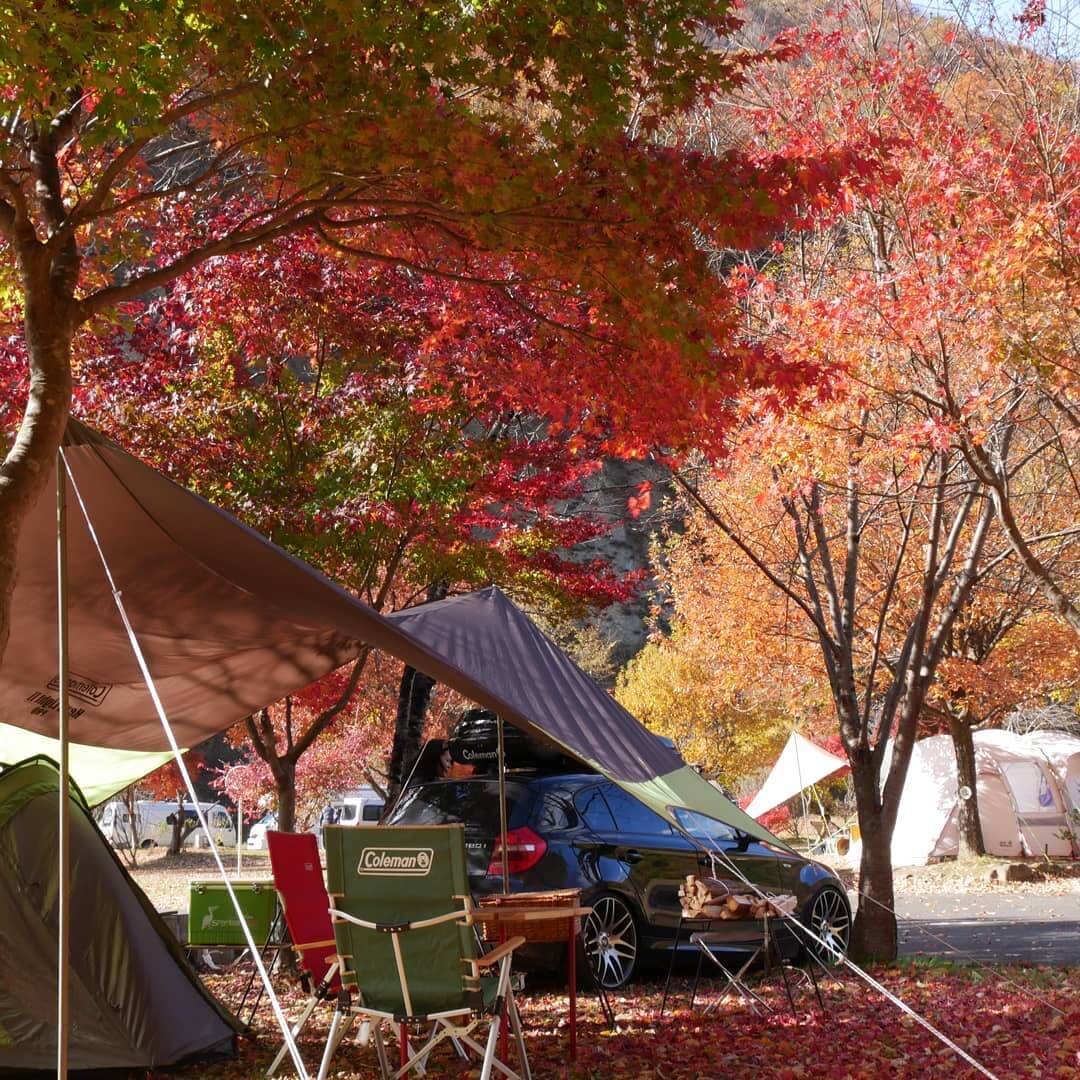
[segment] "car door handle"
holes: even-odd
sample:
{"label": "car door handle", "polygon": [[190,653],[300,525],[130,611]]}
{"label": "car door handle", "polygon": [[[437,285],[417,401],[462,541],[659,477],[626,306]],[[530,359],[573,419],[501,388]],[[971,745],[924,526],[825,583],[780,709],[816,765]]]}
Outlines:
{"label": "car door handle", "polygon": [[623,854],[623,860],[631,864],[635,864],[641,861],[644,855],[639,851],[635,849],[628,849]]}

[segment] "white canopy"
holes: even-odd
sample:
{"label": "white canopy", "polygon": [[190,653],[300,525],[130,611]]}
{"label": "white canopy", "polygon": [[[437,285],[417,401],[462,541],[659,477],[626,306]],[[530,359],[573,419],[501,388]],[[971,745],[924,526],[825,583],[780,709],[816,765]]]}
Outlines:
{"label": "white canopy", "polygon": [[847,761],[829,752],[793,731],[762,787],[747,808],[748,815],[757,818],[792,798],[808,787],[846,767]]}

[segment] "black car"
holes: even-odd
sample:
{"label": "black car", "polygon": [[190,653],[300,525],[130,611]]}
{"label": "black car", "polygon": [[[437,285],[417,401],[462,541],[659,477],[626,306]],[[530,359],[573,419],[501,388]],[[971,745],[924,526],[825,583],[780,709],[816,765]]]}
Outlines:
{"label": "black car", "polygon": [[[828,867],[752,838],[716,820],[695,814],[682,823],[700,842],[693,842],[646,806],[600,775],[516,771],[507,774],[509,888],[511,892],[580,888],[583,902],[594,909],[582,928],[583,945],[592,966],[609,989],[623,985],[648,959],[670,958],[680,911],[678,888],[688,875],[713,876],[731,883],[733,891],[747,891],[727,862],[764,892],[792,894],[798,898],[797,917],[834,948],[846,951],[851,912],[842,883]],[[464,825],[471,887],[476,896],[502,891],[502,869],[498,781],[492,774],[467,778],[432,780],[408,789],[388,820],[388,824],[440,824],[460,822]],[[728,938],[721,947],[739,953],[754,949],[756,922],[715,923],[713,929]],[[793,935],[783,935],[790,952],[802,947]]]}

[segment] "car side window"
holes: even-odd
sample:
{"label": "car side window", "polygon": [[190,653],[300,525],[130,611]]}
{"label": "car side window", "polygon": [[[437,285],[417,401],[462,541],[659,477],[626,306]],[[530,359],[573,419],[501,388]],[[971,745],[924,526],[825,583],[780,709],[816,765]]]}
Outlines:
{"label": "car side window", "polygon": [[603,792],[619,831],[645,835],[664,836],[671,836],[673,832],[670,824],[634,797],[615,785],[605,785]]}
{"label": "car side window", "polygon": [[575,799],[576,808],[587,827],[595,831],[606,832],[612,832],[616,830],[616,825],[604,796],[601,785],[597,785],[585,789],[578,793]]}
{"label": "car side window", "polygon": [[534,813],[534,823],[538,829],[549,831],[557,831],[569,829],[573,824],[573,812],[563,799],[553,794],[546,794],[540,801]]}
{"label": "car side window", "polygon": [[678,807],[674,812],[677,819],[687,834],[697,841],[703,841],[708,845],[737,843],[740,834],[735,828],[717,819],[701,813]]}

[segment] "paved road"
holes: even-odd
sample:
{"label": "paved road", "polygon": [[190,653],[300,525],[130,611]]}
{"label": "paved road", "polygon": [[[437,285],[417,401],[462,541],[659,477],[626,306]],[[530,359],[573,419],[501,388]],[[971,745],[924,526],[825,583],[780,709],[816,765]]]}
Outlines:
{"label": "paved road", "polygon": [[1021,962],[1080,966],[1080,896],[1038,896],[994,893],[975,895],[902,896],[898,898],[897,913],[901,920],[899,936],[901,954],[916,954],[958,958],[954,949],[966,958],[1009,963]]}

